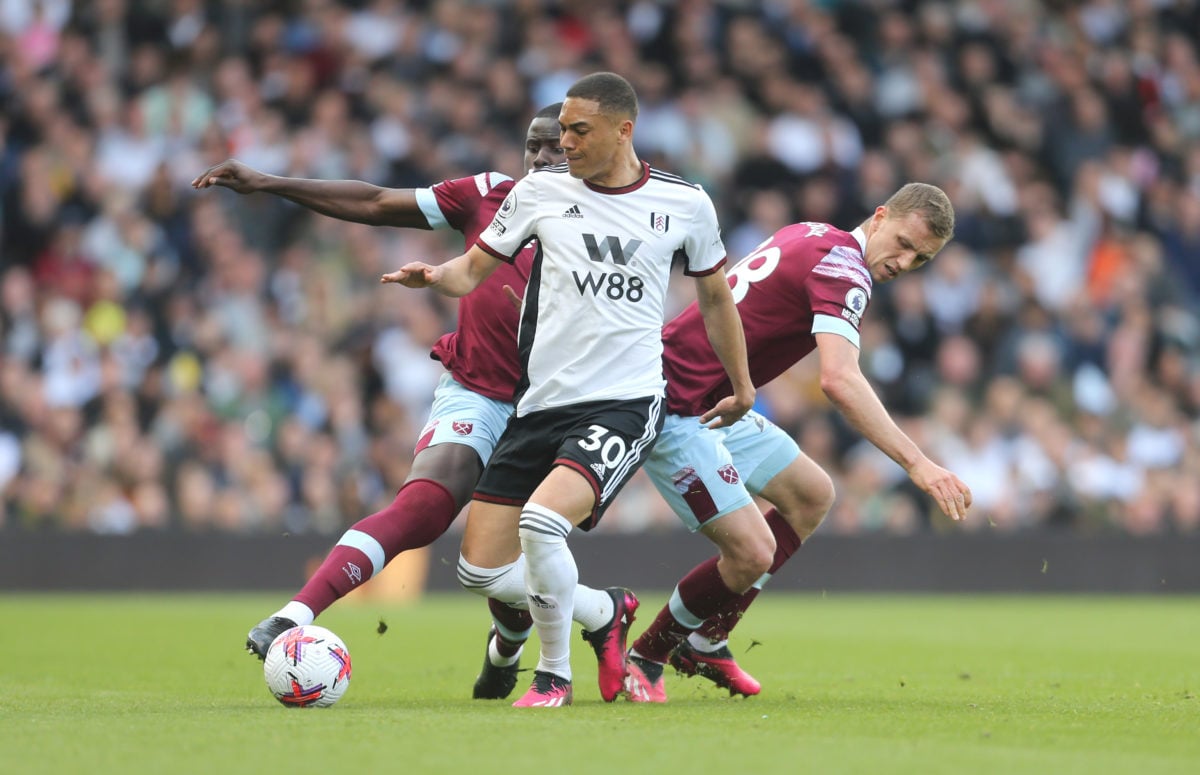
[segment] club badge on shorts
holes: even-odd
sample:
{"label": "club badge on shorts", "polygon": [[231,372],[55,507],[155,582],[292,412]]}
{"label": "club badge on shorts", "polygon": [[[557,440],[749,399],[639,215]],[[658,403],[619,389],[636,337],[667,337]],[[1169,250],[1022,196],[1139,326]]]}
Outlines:
{"label": "club badge on shorts", "polygon": [[732,464],[725,464],[717,470],[718,475],[727,483],[737,485],[740,481],[740,477],[736,467]]}

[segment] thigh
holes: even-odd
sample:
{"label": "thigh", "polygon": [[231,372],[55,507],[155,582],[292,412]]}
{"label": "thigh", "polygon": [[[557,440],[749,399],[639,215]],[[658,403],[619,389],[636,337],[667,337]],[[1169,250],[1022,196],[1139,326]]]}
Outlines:
{"label": "thigh", "polygon": [[699,531],[720,549],[722,555],[737,560],[756,555],[769,557],[774,551],[774,538],[770,528],[757,506],[751,502],[705,523]]}
{"label": "thigh", "polygon": [[464,446],[474,450],[482,465],[486,466],[513,413],[513,405],[483,396],[462,386],[448,373],[443,375],[435,392],[429,418],[419,436],[415,451],[418,456],[425,450],[448,444]]}
{"label": "thigh", "polygon": [[461,548],[462,556],[471,564],[487,568],[496,568],[516,561],[521,552],[518,530],[520,507],[476,501],[472,501],[468,510]]}
{"label": "thigh", "polygon": [[556,466],[547,476],[530,496],[529,501],[549,509],[569,520],[574,526],[586,525],[592,518],[596,510],[596,494],[591,482],[572,467],[564,466]]}
{"label": "thigh", "polygon": [[447,443],[425,448],[417,453],[405,483],[417,480],[430,480],[441,484],[453,497],[456,507],[461,510],[468,502],[483,470],[483,466],[478,454],[471,446],[455,443]]}
{"label": "thigh", "polygon": [[797,444],[787,433],[758,413],[752,411],[732,426],[720,431],[724,436],[724,445],[731,455],[737,470],[744,479],[746,488],[755,495],[764,494],[763,491],[776,476],[793,464],[802,454]]}
{"label": "thigh", "polygon": [[809,515],[814,521],[809,525],[792,525],[798,532],[815,529],[832,503],[834,496],[834,488],[829,475],[808,456],[800,452],[793,461],[771,479],[759,494],[771,503],[786,517],[790,515]]}
{"label": "thigh", "polygon": [[705,427],[697,418],[672,415],[667,418],[658,442],[645,465],[648,477],[681,521],[693,532],[699,530],[708,523],[753,503],[734,458],[725,445],[725,431]]}

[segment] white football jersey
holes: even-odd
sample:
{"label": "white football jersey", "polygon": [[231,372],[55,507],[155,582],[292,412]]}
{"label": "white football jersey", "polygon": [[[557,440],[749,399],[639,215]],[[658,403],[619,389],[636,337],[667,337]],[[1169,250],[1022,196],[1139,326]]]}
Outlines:
{"label": "white football jersey", "polygon": [[529,240],[537,239],[536,253],[522,304],[518,343],[523,373],[517,392],[517,414],[591,401],[639,398],[662,394],[665,387],[661,359],[664,306],[672,263],[679,259],[687,275],[698,276],[720,270],[726,255],[712,202],[701,188],[644,164],[643,176],[630,186],[608,190],[571,176],[564,164],[538,170],[517,182],[476,244],[493,256],[509,262]]}

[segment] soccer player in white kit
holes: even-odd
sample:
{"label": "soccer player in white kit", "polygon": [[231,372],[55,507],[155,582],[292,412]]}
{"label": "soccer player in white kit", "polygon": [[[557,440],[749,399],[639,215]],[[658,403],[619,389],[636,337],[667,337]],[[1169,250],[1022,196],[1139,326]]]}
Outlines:
{"label": "soccer player in white kit", "polygon": [[[740,320],[722,270],[725,254],[712,202],[700,188],[639,161],[631,143],[638,105],[631,85],[615,73],[598,73],[582,78],[568,90],[559,121],[567,165],[543,169],[516,183],[490,226],[466,253],[436,267],[414,262],[380,279],[413,287],[432,287],[449,296],[464,296],[531,240],[537,239],[537,250],[522,304],[518,346],[523,373],[516,397],[516,412],[482,475],[468,514],[458,574],[466,587],[499,600],[526,599],[543,647],[532,685],[515,707],[559,707],[572,703],[569,637],[574,609],[581,605],[613,613],[608,625],[584,634],[598,654],[601,697],[610,702],[622,691],[625,677],[625,639],[638,602],[628,590],[599,591],[577,586],[578,571],[565,539],[574,526],[588,531],[650,452],[663,422],[662,323],[669,274],[675,259],[696,279],[699,314],[732,390],[701,418],[716,425],[733,424],[749,410],[754,399]],[[525,556],[525,579],[515,579],[522,551]]]}

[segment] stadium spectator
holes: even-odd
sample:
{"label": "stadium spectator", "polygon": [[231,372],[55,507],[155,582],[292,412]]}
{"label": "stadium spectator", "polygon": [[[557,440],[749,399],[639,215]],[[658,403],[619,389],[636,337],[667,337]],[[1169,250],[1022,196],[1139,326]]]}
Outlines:
{"label": "stadium spectator", "polygon": [[[1040,452],[1018,463],[1029,510],[1013,529],[1055,526],[1078,502],[1059,451],[1084,442],[1086,425],[1099,422],[1113,437],[1126,433],[1139,389],[1166,389],[1177,413],[1186,453],[1166,472],[1178,482],[1194,475],[1200,413],[1197,320],[1200,189],[1200,2],[1128,3],[1116,14],[1105,0],[1064,4],[927,0],[879,6],[864,3],[490,4],[367,2],[278,3],[6,2],[0,30],[0,417],[21,462],[0,488],[0,523],[7,529],[90,529],[78,513],[90,487],[121,478],[110,461],[89,462],[78,447],[48,444],[47,366],[51,340],[89,339],[102,370],[148,357],[147,329],[158,349],[135,385],[136,364],[124,388],[137,404],[136,434],[162,448],[167,519],[132,530],[218,530],[218,514],[196,515],[203,490],[180,467],[202,465],[226,528],[240,532],[272,529],[279,519],[240,511],[235,449],[211,443],[225,431],[244,434],[288,485],[281,517],[290,530],[343,532],[359,515],[383,508],[412,463],[407,444],[428,409],[422,402],[393,403],[371,352],[453,326],[454,305],[434,298],[420,315],[396,315],[357,255],[439,254],[448,244],[427,234],[369,232],[319,219],[287,203],[197,197],[186,187],[194,172],[233,156],[272,173],[298,177],[355,178],[406,189],[487,169],[519,174],[512,128],[531,115],[539,95],[598,68],[668,79],[661,115],[685,118],[691,138],[654,138],[674,169],[705,184],[729,236],[750,220],[752,191],[783,193],[796,221],[820,207],[851,223],[907,179],[926,179],[949,192],[958,214],[958,237],[926,277],[905,279],[876,298],[880,331],[864,331],[863,367],[886,391],[926,397],[903,410],[914,425],[927,425],[935,399],[922,366],[897,359],[890,296],[908,283],[922,284],[940,336],[966,335],[979,349],[982,385],[1017,374],[1007,327],[1033,301],[1047,305],[1045,330],[1060,340],[1065,395],[1044,427],[1021,431],[1018,443]],[[851,445],[803,367],[760,395],[768,415],[799,437],[825,440],[835,486],[852,473]],[[234,351],[245,335],[267,342],[265,378],[284,413],[303,410],[314,443],[283,454],[281,426],[229,413],[244,403]],[[819,169],[791,168],[768,143],[768,127],[803,128],[823,116],[841,139],[858,135],[862,154],[846,168],[833,155]],[[598,529],[669,529],[676,521],[638,476]],[[307,468],[324,478],[344,472],[353,492],[318,508],[303,498],[297,473]],[[952,252],[960,249],[978,301],[934,294]],[[1200,515],[1195,498],[1173,497],[1149,529],[1195,531]],[[317,408],[348,384],[371,422],[344,417],[337,433]],[[296,341],[350,375],[335,384],[296,373]],[[99,392],[75,411],[85,432],[114,433]],[[885,522],[848,516],[854,504],[838,503],[824,529],[883,530]],[[1104,351],[1076,341],[1082,306],[1091,310]],[[345,471],[303,459],[332,440]],[[365,437],[394,454],[360,456],[338,444]],[[1113,504],[1092,528],[1123,531],[1131,525]],[[244,255],[258,268],[237,279],[226,262]],[[258,332],[228,331],[230,319],[257,320]],[[973,411],[989,412],[984,390],[970,396]],[[60,314],[60,299],[78,304],[78,315]],[[1042,254],[1049,233],[1063,252]],[[65,318],[75,333],[50,333]],[[675,312],[691,299],[674,293]]]}

